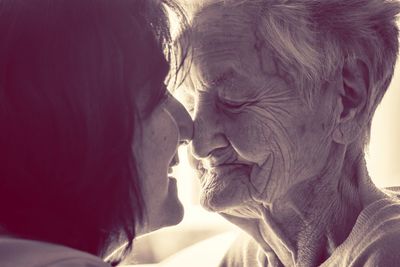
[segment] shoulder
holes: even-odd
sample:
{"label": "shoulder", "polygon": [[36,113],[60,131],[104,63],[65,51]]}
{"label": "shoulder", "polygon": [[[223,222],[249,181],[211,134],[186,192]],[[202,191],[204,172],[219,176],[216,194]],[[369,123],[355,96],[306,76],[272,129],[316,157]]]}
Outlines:
{"label": "shoulder", "polygon": [[381,234],[381,235],[373,240],[366,246],[360,251],[356,257],[354,257],[352,266],[397,266],[400,261],[399,246],[400,248],[400,230],[391,232]]}
{"label": "shoulder", "polygon": [[343,244],[335,250],[324,266],[332,266],[339,262],[348,266],[397,266],[400,260],[400,256],[398,249],[400,246],[400,202],[395,198],[388,198],[374,202],[363,210],[359,216],[349,236]]}
{"label": "shoulder", "polygon": [[39,241],[13,238],[7,237],[0,237],[0,266],[5,267],[25,266],[27,267],[32,266],[67,267],[73,266],[92,267],[108,267],[111,266],[107,264],[99,258],[93,255],[67,247],[63,246]]}

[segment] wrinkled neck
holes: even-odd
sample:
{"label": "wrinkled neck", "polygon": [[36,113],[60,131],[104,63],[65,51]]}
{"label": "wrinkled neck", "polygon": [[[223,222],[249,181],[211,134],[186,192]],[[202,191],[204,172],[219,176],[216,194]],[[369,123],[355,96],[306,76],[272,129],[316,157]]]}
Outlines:
{"label": "wrinkled neck", "polygon": [[[359,214],[365,205],[365,192],[370,191],[374,187],[368,176],[362,150],[338,145],[333,152],[331,158],[327,163],[326,168],[317,176],[306,180],[292,187],[287,193],[271,204],[253,203],[247,207],[247,211],[253,209],[256,215],[252,219],[240,218],[230,215],[224,215],[229,220],[236,224],[250,234],[266,252],[273,251],[283,266],[315,266],[324,262],[339,245],[343,243],[351,231]],[[370,195],[369,199],[376,199],[376,196]],[[365,187],[369,190],[359,190]]]}

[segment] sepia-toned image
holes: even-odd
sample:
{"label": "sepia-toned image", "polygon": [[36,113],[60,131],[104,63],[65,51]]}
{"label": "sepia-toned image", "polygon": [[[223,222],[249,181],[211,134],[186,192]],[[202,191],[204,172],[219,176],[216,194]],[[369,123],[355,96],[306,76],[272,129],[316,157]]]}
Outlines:
{"label": "sepia-toned image", "polygon": [[312,266],[375,267],[398,266],[400,261],[400,86],[399,32],[400,0],[0,0],[0,267],[251,267]]}

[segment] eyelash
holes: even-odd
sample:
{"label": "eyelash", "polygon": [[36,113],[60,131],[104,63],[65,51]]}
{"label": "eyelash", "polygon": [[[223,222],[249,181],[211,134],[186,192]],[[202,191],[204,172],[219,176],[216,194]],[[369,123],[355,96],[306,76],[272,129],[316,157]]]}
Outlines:
{"label": "eyelash", "polygon": [[223,106],[224,107],[232,111],[239,111],[241,110],[249,104],[250,103],[243,102],[245,103],[237,103],[224,101],[220,101]]}

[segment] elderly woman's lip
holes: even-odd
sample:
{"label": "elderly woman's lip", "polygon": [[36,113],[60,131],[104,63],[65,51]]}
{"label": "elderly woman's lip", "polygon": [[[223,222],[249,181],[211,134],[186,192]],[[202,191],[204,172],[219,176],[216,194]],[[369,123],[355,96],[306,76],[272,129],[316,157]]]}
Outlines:
{"label": "elderly woman's lip", "polygon": [[248,166],[250,165],[242,162],[221,162],[223,163],[215,164],[210,164],[208,169],[212,169],[225,166],[236,166],[240,165],[244,166]]}
{"label": "elderly woman's lip", "polygon": [[223,164],[213,168],[209,170],[209,172],[214,173],[219,176],[224,175],[231,172],[239,170],[246,170],[250,175],[250,169],[251,169],[249,165],[242,164],[236,163],[230,163],[228,164]]}
{"label": "elderly woman's lip", "polygon": [[207,170],[203,175],[200,180],[201,185],[203,190],[213,190],[213,188],[220,186],[229,184],[231,180],[238,179],[242,180],[247,181],[250,174],[250,166],[246,166],[242,164],[224,164],[226,165],[221,165],[212,169]]}
{"label": "elderly woman's lip", "polygon": [[231,149],[220,149],[222,150],[217,150],[212,153],[206,158],[202,160],[202,162],[203,166],[207,169],[209,169],[222,165],[230,164],[239,162],[238,161],[238,155]]}
{"label": "elderly woman's lip", "polygon": [[251,169],[251,165],[236,162],[219,164],[219,165],[212,167],[209,166],[205,167],[200,161],[200,163],[197,170],[201,173],[198,177],[201,183],[207,183],[207,180],[212,179],[214,179],[219,176],[229,175],[234,171],[238,171],[242,172],[245,171],[247,176],[250,176]]}

